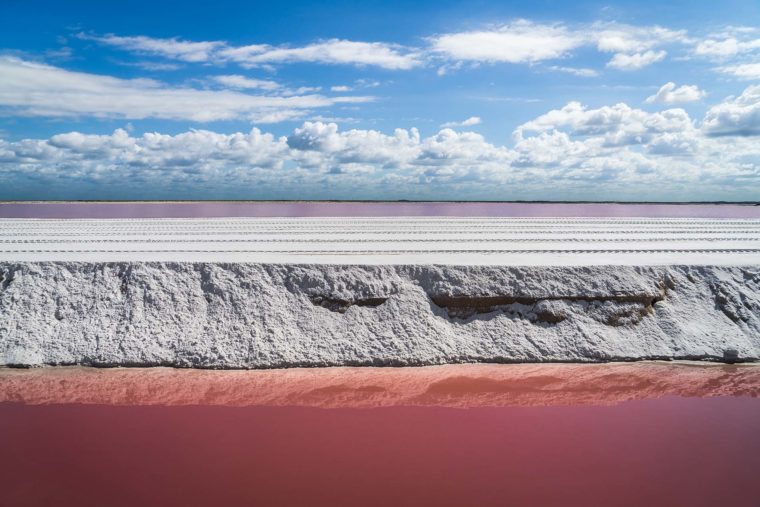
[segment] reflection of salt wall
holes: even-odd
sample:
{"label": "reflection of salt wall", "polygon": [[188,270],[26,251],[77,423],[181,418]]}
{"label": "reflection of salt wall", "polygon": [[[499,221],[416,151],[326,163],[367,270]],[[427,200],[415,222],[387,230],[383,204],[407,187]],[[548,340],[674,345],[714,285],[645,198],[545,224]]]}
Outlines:
{"label": "reflection of salt wall", "polygon": [[368,365],[405,365],[489,361],[586,361],[655,358],[683,358],[737,361],[760,359],[760,267],[516,267],[275,265],[203,263],[38,263],[0,263],[0,364],[168,365],[213,368],[262,368],[287,366]]}
{"label": "reflection of salt wall", "polygon": [[756,365],[730,365],[638,362],[597,365],[582,364],[450,365],[413,368],[299,368],[284,370],[224,371],[154,368],[103,369],[89,368],[0,369],[0,402],[20,402],[28,404],[70,403],[123,405],[310,406],[324,408],[411,406],[479,407],[496,406],[607,405],[629,400],[657,398],[663,396],[703,397],[710,396],[759,396],[760,392],[760,368]]}

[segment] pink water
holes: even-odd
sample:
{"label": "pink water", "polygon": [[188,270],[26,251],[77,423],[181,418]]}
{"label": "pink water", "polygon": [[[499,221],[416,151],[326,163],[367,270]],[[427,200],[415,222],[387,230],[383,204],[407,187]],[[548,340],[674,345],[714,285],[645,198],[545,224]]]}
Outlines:
{"label": "pink water", "polygon": [[685,367],[617,365],[484,366],[419,369],[339,369],[255,372],[203,372],[163,369],[0,372],[0,504],[12,506],[232,505],[387,506],[758,506],[757,478],[760,465],[760,386],[757,367]]}
{"label": "pink water", "polygon": [[472,216],[509,217],[513,216],[538,217],[662,217],[725,218],[760,218],[760,205],[714,204],[620,204],[598,203],[546,203],[450,202],[173,202],[112,202],[80,203],[54,202],[50,203],[0,203],[0,217],[11,218],[163,218],[218,217],[358,216]]}

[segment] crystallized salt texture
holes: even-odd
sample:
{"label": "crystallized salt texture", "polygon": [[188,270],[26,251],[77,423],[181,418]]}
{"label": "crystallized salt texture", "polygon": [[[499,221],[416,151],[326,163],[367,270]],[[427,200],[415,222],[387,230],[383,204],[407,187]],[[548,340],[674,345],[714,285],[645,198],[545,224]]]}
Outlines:
{"label": "crystallized salt texture", "polygon": [[218,263],[158,263],[37,262],[31,263],[0,263],[0,364],[22,366],[76,364],[107,366],[161,365],[209,368],[258,368],[341,365],[414,365],[471,362],[603,361],[663,358],[702,359],[732,362],[760,359],[760,267],[660,266],[497,266],[377,265],[373,266]]}

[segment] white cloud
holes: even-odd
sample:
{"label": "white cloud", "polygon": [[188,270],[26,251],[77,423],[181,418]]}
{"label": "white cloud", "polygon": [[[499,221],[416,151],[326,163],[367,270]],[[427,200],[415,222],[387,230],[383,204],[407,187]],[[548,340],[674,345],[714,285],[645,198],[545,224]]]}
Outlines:
{"label": "white cloud", "polygon": [[753,63],[751,64],[744,64],[719,67],[717,70],[722,73],[730,74],[741,79],[749,79],[751,80],[760,79],[760,63]]}
{"label": "white cloud", "polygon": [[380,86],[381,82],[377,80],[364,78],[360,78],[355,81],[355,86],[362,88],[374,88]]}
{"label": "white cloud", "polygon": [[[466,61],[495,63],[499,62],[532,64],[542,61],[568,57],[573,50],[594,45],[599,52],[615,53],[607,66],[614,68],[628,70],[636,70],[664,59],[667,54],[660,46],[690,42],[685,30],[673,30],[658,26],[635,26],[616,23],[596,23],[589,25],[568,26],[559,24],[539,24],[524,20],[519,20],[509,24],[488,29],[438,35],[430,39],[430,50],[435,54],[454,62],[440,66],[438,72],[441,76]],[[552,65],[551,70],[566,72],[585,77],[592,77],[598,74],[596,70]]]}
{"label": "white cloud", "polygon": [[697,193],[701,199],[740,194],[745,198],[760,190],[760,145],[725,137],[717,138],[706,137],[683,110],[675,109],[649,113],[621,104],[591,110],[579,103],[570,103],[562,109],[551,111],[519,127],[515,132],[515,150],[520,156],[511,164],[535,175],[537,169],[550,173],[556,186],[579,185],[589,188],[608,188],[610,184],[618,188],[628,184],[638,199],[647,199],[663,191],[680,200]]}
{"label": "white cloud", "polygon": [[721,41],[709,39],[699,42],[694,50],[694,54],[701,56],[710,56],[723,57],[736,55],[739,51],[739,42],[734,38],[728,38]]}
{"label": "white cloud", "polygon": [[472,116],[462,121],[455,121],[447,122],[441,125],[441,128],[445,128],[466,127],[473,126],[477,125],[481,123],[481,118],[476,116]]}
{"label": "white cloud", "polygon": [[611,60],[607,64],[608,67],[629,71],[632,70],[637,70],[663,60],[668,53],[664,50],[655,51],[651,50],[645,51],[647,52],[629,54],[621,53],[615,54]]}
{"label": "white cloud", "polygon": [[703,130],[709,135],[716,136],[751,136],[760,135],[760,84],[747,87],[740,96],[735,98],[731,97],[709,109],[706,114],[702,126]]}
{"label": "white cloud", "polygon": [[656,94],[648,97],[645,102],[649,104],[656,103],[669,104],[695,102],[705,97],[706,93],[695,85],[685,85],[678,87],[672,82],[668,82],[660,88]]}
{"label": "white cloud", "polygon": [[595,23],[590,31],[596,42],[597,49],[602,52],[631,54],[642,53],[668,43],[683,42],[687,41],[687,33],[683,30],[673,30],[657,26],[636,26],[613,23]]}
{"label": "white cloud", "polygon": [[604,147],[617,147],[631,145],[645,145],[661,134],[665,133],[696,132],[693,123],[686,112],[681,109],[671,109],[654,113],[649,113],[639,109],[635,109],[623,103],[589,110],[579,102],[570,102],[561,109],[551,111],[519,126],[515,131],[515,138],[518,142],[524,139],[528,133],[550,133],[554,131],[566,131],[576,136],[583,136]]}
{"label": "white cloud", "polygon": [[431,39],[431,50],[453,60],[468,61],[521,63],[531,63],[563,57],[570,51],[584,44],[583,36],[572,32],[562,25],[547,25],[537,24],[524,20],[519,20],[512,23],[489,30],[471,31],[439,35]]}
{"label": "white cloud", "polygon": [[[611,198],[721,198],[756,195],[760,188],[760,144],[741,137],[710,137],[695,127],[684,110],[674,109],[649,113],[621,104],[591,110],[576,102],[525,123],[516,130],[514,148],[490,144],[480,134],[446,129],[424,139],[416,129],[397,129],[392,133],[358,129],[341,131],[335,123],[307,122],[286,137],[276,137],[253,128],[249,133],[222,134],[201,130],[172,135],[150,133],[135,137],[121,129],[102,137],[72,132],[41,140],[28,139],[14,142],[0,141],[0,181],[5,184],[26,174],[38,181],[74,180],[122,185],[124,181],[139,181],[142,188],[162,188],[174,197],[178,188],[212,189],[222,186],[244,198],[246,192],[282,192],[294,199],[314,194],[314,189],[329,188],[332,196],[368,196],[394,198],[415,195],[494,198],[513,196],[607,196]],[[760,91],[749,89],[745,97],[728,102],[757,104]],[[75,187],[50,185],[53,189]]]}
{"label": "white cloud", "polygon": [[362,66],[376,66],[387,69],[398,70],[406,70],[418,66],[421,62],[416,54],[412,53],[397,45],[375,42],[363,42],[335,39],[331,39],[301,47],[294,47],[272,46],[263,44],[238,47],[226,47],[218,52],[218,57],[222,60],[232,61],[240,64],[245,67],[253,67],[272,64],[301,62],[331,64],[344,64]]}
{"label": "white cloud", "polygon": [[313,122],[334,123],[339,124],[343,124],[347,123],[354,124],[358,123],[362,120],[354,117],[344,116],[333,116],[315,115],[308,118],[308,121]]}
{"label": "white cloud", "polygon": [[201,90],[193,88],[171,87],[157,81],[144,79],[123,79],[62,69],[9,57],[0,57],[0,107],[17,115],[54,117],[67,116],[92,116],[106,118],[140,119],[151,118],[205,122],[220,120],[243,119],[259,122],[272,122],[299,117],[311,109],[328,107],[338,103],[366,102],[372,98],[355,96],[329,97],[317,95],[269,96],[256,95],[226,90]]}
{"label": "white cloud", "polygon": [[668,53],[664,50],[657,50],[660,46],[677,43],[689,43],[686,30],[673,30],[658,26],[636,26],[614,23],[596,23],[592,26],[591,33],[599,52],[615,53],[606,66],[622,70],[636,70],[663,60]]}
{"label": "white cloud", "polygon": [[85,40],[92,40],[107,45],[142,54],[158,56],[189,62],[206,62],[212,59],[212,55],[225,44],[220,41],[210,41],[198,42],[186,41],[176,38],[165,39],[142,36],[119,36],[112,34],[101,36],[79,33],[78,38]]}
{"label": "white cloud", "polygon": [[719,40],[713,39],[708,39],[698,42],[694,49],[694,54],[698,56],[721,58],[731,57],[741,53],[744,53],[760,49],[760,39],[740,40],[734,37],[727,37]]}
{"label": "white cloud", "polygon": [[337,85],[335,86],[331,86],[330,90],[333,92],[347,92],[352,91],[352,87],[345,85]]}
{"label": "white cloud", "polygon": [[281,90],[280,94],[284,96],[302,95],[307,94],[312,94],[320,92],[322,88],[319,86],[303,86],[293,89],[285,89]]}
{"label": "white cloud", "polygon": [[180,69],[182,65],[173,63],[165,62],[143,61],[127,62],[118,62],[119,65],[123,65],[127,66],[138,67],[150,71],[172,71]]}
{"label": "white cloud", "polygon": [[418,55],[399,45],[376,42],[366,42],[335,39],[330,39],[299,47],[277,46],[258,44],[243,46],[232,46],[222,41],[209,41],[193,42],[174,38],[164,39],[145,36],[119,36],[111,34],[102,36],[80,33],[77,37],[140,54],[158,56],[187,62],[202,63],[223,63],[229,61],[235,62],[245,67],[257,67],[275,64],[301,62],[329,64],[342,64],[362,66],[376,66],[387,69],[404,70],[418,66],[422,63]]}
{"label": "white cloud", "polygon": [[372,172],[381,168],[397,168],[406,167],[413,163],[419,152],[420,136],[417,130],[396,129],[393,135],[389,136],[373,130],[352,130],[339,132],[336,123],[305,122],[302,127],[298,128],[288,137],[287,144],[293,150],[291,154],[302,166],[336,172]]}
{"label": "white cloud", "polygon": [[[463,62],[472,62],[528,64],[568,57],[573,50],[586,46],[595,46],[599,52],[614,53],[609,67],[625,69],[637,69],[663,59],[666,53],[660,47],[671,44],[692,42],[684,30],[673,30],[657,26],[635,26],[617,23],[595,23],[588,25],[572,25],[538,23],[526,20],[516,20],[506,24],[475,30],[439,34],[428,38],[427,48],[411,48],[391,43],[328,39],[301,46],[258,44],[235,46],[223,41],[187,41],[176,38],[154,38],[142,35],[132,36],[78,34],[80,38],[138,53],[188,62],[223,64],[231,61],[246,68],[269,67],[280,64],[304,62],[309,63],[372,66],[393,70],[409,70],[436,61],[440,75],[461,67]],[[590,78],[597,74],[593,69],[557,66],[552,69]]]}
{"label": "white cloud", "polygon": [[582,68],[559,66],[549,66],[549,70],[566,73],[574,75],[581,77],[597,77],[599,74],[599,72],[593,69],[587,68]]}
{"label": "white cloud", "polygon": [[219,75],[212,78],[215,82],[227,87],[238,89],[260,89],[270,91],[279,89],[281,86],[276,82],[269,80],[254,79],[239,75]]}

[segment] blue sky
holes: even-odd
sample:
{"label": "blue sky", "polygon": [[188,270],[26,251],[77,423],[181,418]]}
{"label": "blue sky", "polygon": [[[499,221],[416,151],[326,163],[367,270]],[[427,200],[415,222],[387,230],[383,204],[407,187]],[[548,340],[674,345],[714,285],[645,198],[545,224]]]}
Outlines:
{"label": "blue sky", "polygon": [[113,2],[51,2],[47,5],[5,0],[0,18],[0,199],[326,199],[757,200],[760,190],[760,4],[754,1],[700,2],[287,2],[131,2],[128,8]]}

